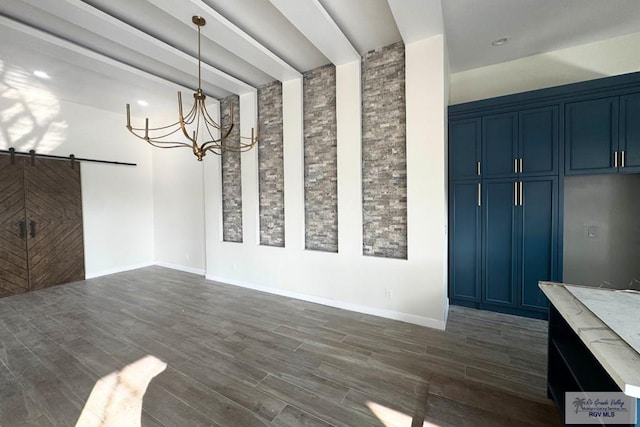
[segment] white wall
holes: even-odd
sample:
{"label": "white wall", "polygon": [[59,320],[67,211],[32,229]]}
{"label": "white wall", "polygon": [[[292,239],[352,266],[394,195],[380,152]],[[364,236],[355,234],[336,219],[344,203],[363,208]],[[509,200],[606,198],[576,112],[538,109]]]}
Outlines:
{"label": "white wall", "polygon": [[[408,45],[406,50],[408,218],[408,260],[402,260],[362,256],[361,158],[360,61],[337,66],[338,175],[339,253],[328,253],[304,250],[304,215],[302,101],[302,82],[298,80],[283,82],[283,95],[285,195],[285,248],[259,246],[258,236],[257,151],[242,154],[243,211],[243,244],[223,242],[221,238],[220,175],[219,162],[205,162],[205,205],[207,229],[207,278],[214,280],[291,296],[358,311],[435,327],[444,327],[446,304],[446,251],[445,134],[444,43],[442,35]],[[248,94],[241,98],[241,123],[255,123],[255,98]],[[385,298],[386,289],[392,290],[392,298]]]}
{"label": "white wall", "polygon": [[118,114],[58,99],[39,84],[24,80],[22,84],[2,92],[3,114],[0,124],[0,148],[5,149],[13,147],[20,151],[35,149],[38,153],[80,157],[136,163],[137,167],[83,163],[81,167],[84,227],[86,276],[91,277],[152,264],[154,259],[153,217],[151,150],[147,145],[131,137],[125,127],[126,119],[124,114]]}
{"label": "white wall", "polygon": [[154,217],[155,255],[156,264],[204,275],[205,267],[205,243],[204,239],[205,227],[204,217],[203,162],[214,161],[216,156],[209,152],[202,162],[198,162],[192,151],[186,148],[164,149],[155,148],[153,152],[153,195]]}
{"label": "white wall", "polygon": [[640,43],[640,32],[624,36],[578,46],[489,66],[451,74],[451,104],[455,104],[571,83],[639,71],[638,50]]}

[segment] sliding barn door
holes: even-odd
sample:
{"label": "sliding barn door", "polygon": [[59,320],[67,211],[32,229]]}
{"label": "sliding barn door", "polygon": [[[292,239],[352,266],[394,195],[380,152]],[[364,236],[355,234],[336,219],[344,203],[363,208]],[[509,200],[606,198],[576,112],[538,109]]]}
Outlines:
{"label": "sliding barn door", "polygon": [[27,243],[30,289],[35,290],[84,279],[84,259],[81,186],[80,177],[80,166],[77,162],[72,169],[70,161],[42,159],[25,159],[24,176]]}
{"label": "sliding barn door", "polygon": [[9,156],[0,156],[0,298],[25,292],[29,290],[29,283],[24,202],[23,171],[22,159],[16,157],[13,164]]}

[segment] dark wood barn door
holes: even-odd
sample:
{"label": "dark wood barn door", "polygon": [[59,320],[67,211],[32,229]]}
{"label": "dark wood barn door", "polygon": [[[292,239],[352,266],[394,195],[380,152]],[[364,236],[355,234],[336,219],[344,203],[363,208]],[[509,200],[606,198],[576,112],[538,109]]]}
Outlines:
{"label": "dark wood barn door", "polygon": [[12,163],[9,156],[0,156],[0,298],[25,292],[29,290],[29,279],[26,240],[26,222],[24,206],[23,169],[22,159],[17,159]]}
{"label": "dark wood barn door", "polygon": [[27,158],[24,169],[25,200],[27,227],[27,244],[29,263],[30,289],[35,290],[84,279],[84,257],[81,184],[80,179],[80,165],[76,164],[72,169],[70,162],[57,160],[35,159],[34,164]]}
{"label": "dark wood barn door", "polygon": [[68,161],[14,157],[1,155],[0,160],[0,297],[8,296],[84,279],[84,254],[80,165],[76,163],[73,168]]}

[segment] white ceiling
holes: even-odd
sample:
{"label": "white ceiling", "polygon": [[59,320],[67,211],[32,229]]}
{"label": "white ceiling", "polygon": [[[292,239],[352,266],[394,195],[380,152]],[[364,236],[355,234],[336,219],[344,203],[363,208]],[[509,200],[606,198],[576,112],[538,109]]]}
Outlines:
{"label": "white ceiling", "polygon": [[[503,62],[542,53],[640,31],[640,1],[636,0],[443,0],[442,5],[452,73]],[[505,45],[497,47],[490,46],[492,41],[503,36],[509,37],[509,41]]]}
{"label": "white ceiling", "polygon": [[[51,80],[38,82],[60,98],[121,112],[124,103],[144,99],[153,104],[175,100],[175,92],[180,87],[194,89],[197,84],[197,32],[189,17],[198,13],[208,20],[202,30],[203,88],[208,95],[218,98],[234,93],[245,93],[274,79],[285,80],[326,63],[340,64],[368,51],[402,40],[409,42],[445,31],[452,73],[575,45],[640,31],[640,0],[134,0],[1,0],[0,5],[0,59],[3,71],[31,76],[32,70],[41,69],[51,73]],[[491,47],[491,40],[507,35],[510,41],[502,47]]]}

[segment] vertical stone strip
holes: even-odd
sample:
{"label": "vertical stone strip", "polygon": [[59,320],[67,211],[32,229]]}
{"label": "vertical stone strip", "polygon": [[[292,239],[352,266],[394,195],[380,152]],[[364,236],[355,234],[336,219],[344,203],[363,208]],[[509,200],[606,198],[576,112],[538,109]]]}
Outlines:
{"label": "vertical stone strip", "polygon": [[259,207],[260,229],[260,245],[284,247],[285,242],[284,225],[284,173],[283,150],[283,132],[282,83],[277,81],[258,87],[258,119],[259,133],[258,152],[259,174]]}
{"label": "vertical stone strip", "polygon": [[304,170],[305,206],[305,249],[333,252],[338,252],[337,191],[337,146],[336,123],[336,69],[331,64],[303,73]]}
{"label": "vertical stone strip", "polygon": [[405,97],[405,56],[403,43],[399,42],[367,53],[362,62],[362,155],[363,201],[363,255],[407,259],[407,196],[406,173],[406,120]]}
{"label": "vertical stone strip", "polygon": [[[242,198],[241,175],[241,160],[240,153],[232,152],[222,152],[222,183],[223,225],[223,240],[229,242],[242,242]],[[240,136],[240,111],[239,98],[236,94],[220,100],[221,123],[225,124],[229,123],[231,106],[233,104],[234,114],[234,128],[226,141],[227,145],[239,146]]]}

